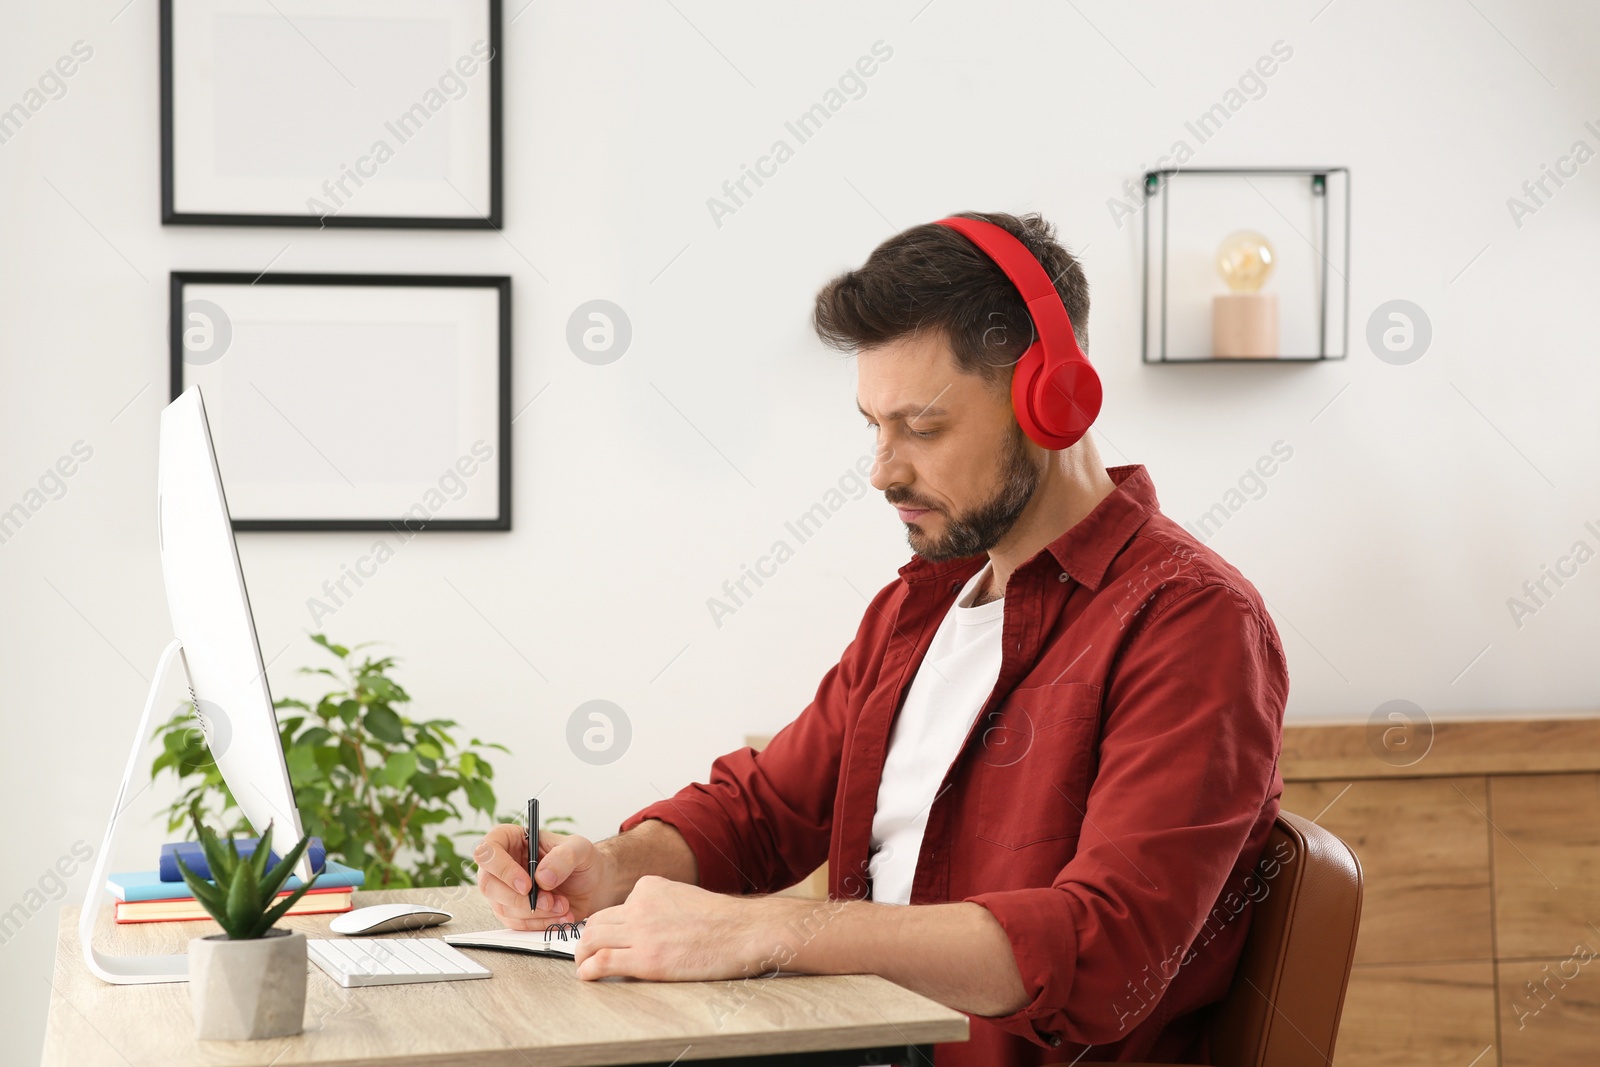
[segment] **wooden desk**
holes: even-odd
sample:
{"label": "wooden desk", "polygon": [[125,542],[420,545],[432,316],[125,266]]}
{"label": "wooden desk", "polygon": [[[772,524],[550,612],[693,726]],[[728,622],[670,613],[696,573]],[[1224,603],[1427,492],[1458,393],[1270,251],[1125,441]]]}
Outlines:
{"label": "wooden desk", "polygon": [[[65,907],[61,915],[43,1067],[211,1067],[426,1064],[430,1067],[531,1067],[682,1062],[738,1056],[738,1062],[803,1065],[883,1063],[906,1058],[907,1047],[968,1039],[967,1017],[876,976],[797,976],[709,983],[651,983],[628,980],[579,981],[569,961],[471,949],[463,950],[495,973],[489,979],[344,989],[311,964],[303,1035],[247,1042],[196,1041],[187,984],[110,986],[93,977],[83,964],[76,930],[79,908]],[[498,927],[475,887],[358,893],[355,906],[395,901],[426,902],[454,913],[454,922],[407,936],[428,936]],[[114,926],[107,908],[94,944],[102,950],[124,954],[182,952],[190,938],[218,931],[212,921]],[[331,915],[292,917],[281,924],[324,938]]]}

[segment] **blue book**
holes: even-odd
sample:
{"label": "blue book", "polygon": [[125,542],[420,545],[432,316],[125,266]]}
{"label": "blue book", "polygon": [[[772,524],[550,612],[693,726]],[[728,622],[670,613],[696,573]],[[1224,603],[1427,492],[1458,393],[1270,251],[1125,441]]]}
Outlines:
{"label": "blue book", "polygon": [[[192,873],[208,880],[211,876],[208,863],[201,845],[197,840],[162,844],[159,862],[159,874],[162,881],[182,883],[182,877],[176,862],[179,857]],[[321,871],[325,860],[325,851],[321,838],[312,837],[306,850],[313,872]],[[259,838],[236,838],[233,842],[241,858],[252,855],[259,843]],[[269,867],[278,863],[281,857],[275,849],[269,855]]]}
{"label": "blue book", "polygon": [[[126,902],[165,900],[192,899],[193,895],[184,882],[168,882],[161,879],[158,871],[111,873],[107,878],[107,887],[117,899]],[[364,883],[364,872],[326,858],[324,868],[316,880],[314,889],[345,888],[360,888]],[[298,876],[291,875],[282,889],[297,889],[302,883]]]}

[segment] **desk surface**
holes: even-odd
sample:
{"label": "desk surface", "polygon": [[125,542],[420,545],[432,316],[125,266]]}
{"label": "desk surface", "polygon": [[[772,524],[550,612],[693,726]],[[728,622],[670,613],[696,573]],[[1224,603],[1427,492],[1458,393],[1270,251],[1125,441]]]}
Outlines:
{"label": "desk surface", "polygon": [[[967,1040],[967,1017],[876,976],[796,976],[711,983],[585,982],[576,979],[571,961],[469,949],[462,950],[494,972],[490,979],[343,989],[310,963],[304,1034],[250,1042],[196,1042],[187,983],[112,987],[91,976],[82,962],[76,928],[79,908],[65,907],[61,915],[43,1067],[162,1067],[330,1064],[359,1065],[426,1063],[434,1067],[546,1067],[671,1061]],[[427,902],[454,913],[452,923],[407,935],[424,937],[499,926],[475,886],[358,893],[356,906],[393,901]],[[103,952],[122,954],[183,952],[189,939],[218,931],[212,921],[114,926],[107,906],[94,944]],[[321,938],[332,915],[291,917],[281,924]]]}

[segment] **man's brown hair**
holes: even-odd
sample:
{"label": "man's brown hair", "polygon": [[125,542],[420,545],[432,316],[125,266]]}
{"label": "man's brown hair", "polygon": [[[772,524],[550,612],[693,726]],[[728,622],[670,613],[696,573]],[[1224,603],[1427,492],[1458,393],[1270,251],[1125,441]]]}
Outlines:
{"label": "man's brown hair", "polygon": [[[812,323],[819,337],[830,347],[849,352],[932,331],[941,331],[949,339],[958,367],[994,382],[1009,383],[1013,366],[1034,340],[1033,324],[1020,294],[1001,269],[963,235],[948,227],[928,222],[903,231],[879,244],[862,267],[841,274],[822,288],[815,300]],[[965,212],[959,216],[993,223],[1016,237],[1041,263],[1062,298],[1080,347],[1087,353],[1088,284],[1080,262],[1055,240],[1053,226],[1039,215]]]}

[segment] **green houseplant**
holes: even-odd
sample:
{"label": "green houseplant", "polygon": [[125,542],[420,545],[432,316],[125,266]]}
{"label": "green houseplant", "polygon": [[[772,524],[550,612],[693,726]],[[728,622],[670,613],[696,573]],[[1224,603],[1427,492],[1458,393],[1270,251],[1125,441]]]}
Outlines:
{"label": "green houseplant", "polygon": [[[392,676],[396,657],[357,654],[372,643],[347,648],[318,633],[309,638],[334,659],[333,664],[299,669],[301,674],[328,679],[329,691],[312,701],[288,697],[276,701],[282,744],[304,830],[322,839],[329,856],[364,871],[366,890],[473,883],[476,868],[456,850],[455,839],[481,834],[481,830],[444,831],[442,823],[463,821],[472,811],[493,821],[496,801],[489,751],[509,752],[505,746],[470,738],[466,745],[458,744],[454,719],[412,720],[400,711],[412,698]],[[185,788],[167,809],[167,831],[174,832],[201,815],[227,824],[229,834],[249,834],[249,829],[185,704],[155,732],[163,747],[151,767],[152,779],[171,769]]]}
{"label": "green houseplant", "polygon": [[213,880],[202,879],[178,859],[179,872],[198,902],[222,927],[222,933],[192,939],[189,946],[190,991],[198,1039],[237,1040],[286,1036],[301,1033],[306,995],[307,951],[305,934],[273,927],[315,882],[316,878],[279,897],[279,893],[309,845],[309,834],[269,869],[272,827],[268,824],[253,855],[241,858],[231,838],[225,845],[196,817],[194,822]]}

